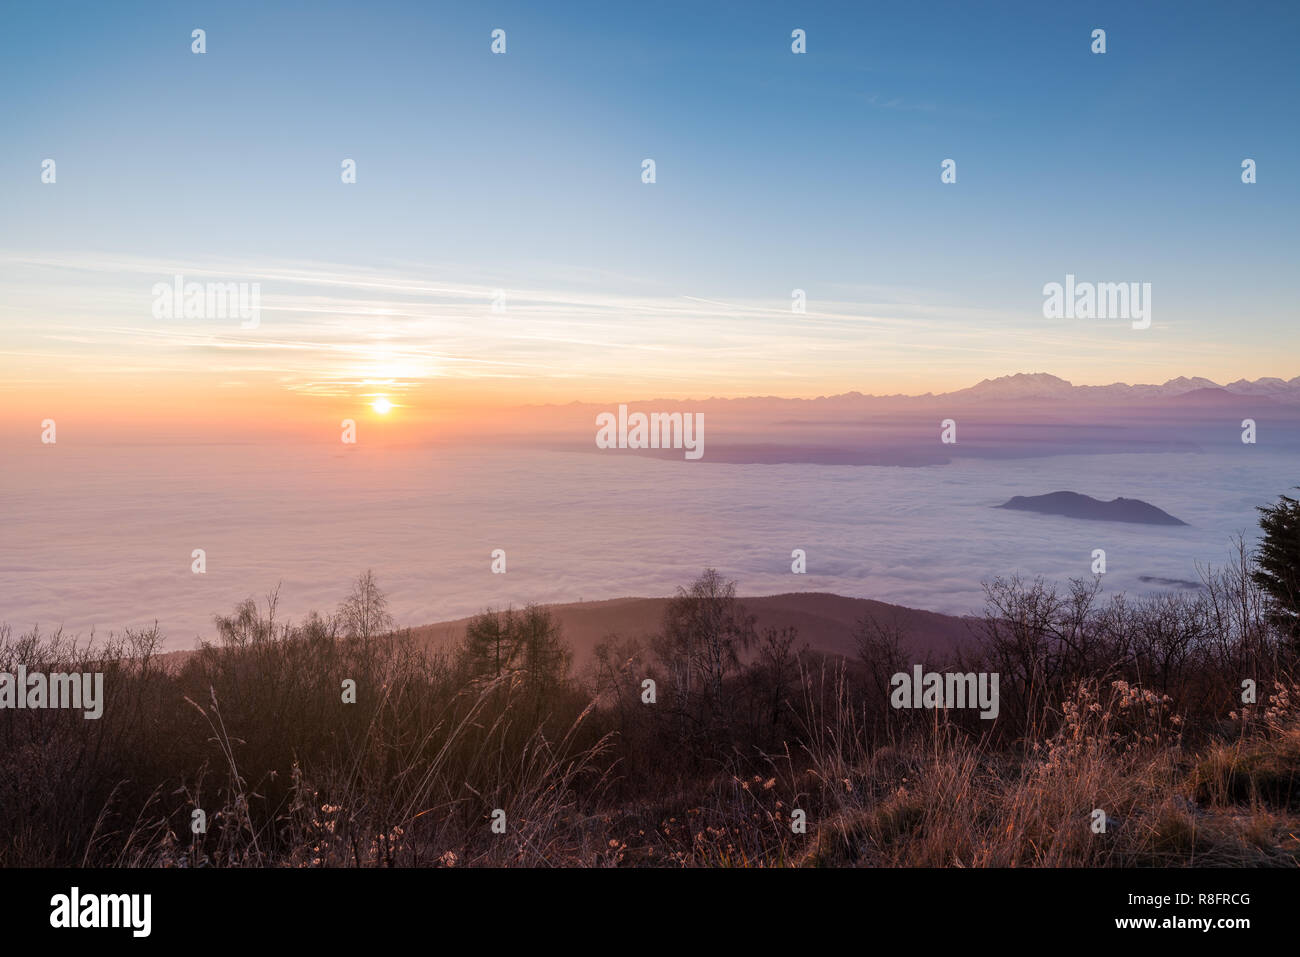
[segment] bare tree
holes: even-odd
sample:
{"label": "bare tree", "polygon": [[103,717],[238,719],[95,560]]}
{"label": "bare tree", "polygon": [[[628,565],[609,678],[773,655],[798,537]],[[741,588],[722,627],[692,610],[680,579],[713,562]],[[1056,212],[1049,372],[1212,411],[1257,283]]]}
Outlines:
{"label": "bare tree", "polygon": [[869,676],[872,688],[878,696],[880,702],[887,702],[890,694],[892,675],[907,669],[904,659],[904,648],[911,645],[910,632],[895,613],[887,622],[874,615],[864,615],[856,624],[853,631],[853,637],[859,657]]}
{"label": "bare tree", "polygon": [[354,583],[350,595],[339,605],[338,616],[344,635],[349,638],[359,639],[367,643],[373,638],[391,631],[394,626],[394,621],[388,610],[387,598],[379,588],[372,571],[368,569]]}
{"label": "bare tree", "polygon": [[787,698],[799,674],[799,661],[800,649],[794,648],[799,633],[793,626],[780,629],[769,627],[763,631],[758,650],[758,660],[755,671],[760,681],[760,691],[768,712],[769,732],[772,743],[779,739],[780,719],[787,706]]}
{"label": "bare tree", "polygon": [[697,720],[707,730],[713,730],[727,717],[728,705],[724,691],[724,678],[739,667],[741,653],[755,641],[755,619],[736,597],[736,582],[725,580],[715,569],[708,569],[687,589],[680,589],[665,610],[662,633],[655,642],[655,652],[671,677],[680,703],[679,714]]}
{"label": "bare tree", "polygon": [[234,613],[228,616],[214,615],[214,621],[221,644],[226,647],[239,649],[273,640],[278,636],[276,619],[279,584],[265,595],[266,612],[264,617],[259,611],[256,601],[251,596],[237,606]]}

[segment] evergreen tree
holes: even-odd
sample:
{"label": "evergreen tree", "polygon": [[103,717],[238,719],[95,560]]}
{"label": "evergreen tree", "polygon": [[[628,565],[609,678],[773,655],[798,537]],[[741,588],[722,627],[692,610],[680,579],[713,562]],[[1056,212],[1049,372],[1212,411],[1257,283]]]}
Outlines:
{"label": "evergreen tree", "polygon": [[487,610],[473,618],[467,627],[465,640],[459,655],[461,665],[471,678],[495,678],[517,667],[519,653],[517,627],[513,610],[499,611]]}
{"label": "evergreen tree", "polygon": [[1277,505],[1258,507],[1261,514],[1260,525],[1264,535],[1256,553],[1257,569],[1252,578],[1272,599],[1274,622],[1290,636],[1294,647],[1300,643],[1300,500],[1282,494]]}
{"label": "evergreen tree", "polygon": [[563,641],[561,628],[548,610],[536,605],[529,605],[515,620],[515,630],[520,666],[526,670],[526,681],[534,690],[543,691],[553,689],[566,678],[573,658]]}
{"label": "evergreen tree", "polygon": [[572,657],[564,642],[561,627],[548,610],[536,605],[529,605],[522,611],[485,611],[471,620],[460,654],[461,664],[471,677],[496,677],[511,671],[522,670],[524,683],[534,692],[553,688],[567,679]]}

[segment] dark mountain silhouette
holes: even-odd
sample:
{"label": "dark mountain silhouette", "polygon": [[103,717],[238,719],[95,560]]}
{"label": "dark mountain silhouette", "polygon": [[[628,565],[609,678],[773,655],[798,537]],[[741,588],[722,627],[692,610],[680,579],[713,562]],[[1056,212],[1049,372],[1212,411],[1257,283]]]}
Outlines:
{"label": "dark mountain silhouette", "polygon": [[1037,496],[1015,496],[1007,502],[995,507],[1089,520],[1108,521],[1161,525],[1183,525],[1187,524],[1158,508],[1141,500],[1119,497],[1107,502],[1071,491],[1059,491]]}

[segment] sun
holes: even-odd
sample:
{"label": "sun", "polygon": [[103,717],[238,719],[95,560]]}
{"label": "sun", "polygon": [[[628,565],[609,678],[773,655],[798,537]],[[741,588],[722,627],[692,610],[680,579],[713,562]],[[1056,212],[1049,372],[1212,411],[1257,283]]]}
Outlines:
{"label": "sun", "polygon": [[373,410],[380,415],[385,415],[392,409],[392,403],[384,396],[378,396],[371,404]]}

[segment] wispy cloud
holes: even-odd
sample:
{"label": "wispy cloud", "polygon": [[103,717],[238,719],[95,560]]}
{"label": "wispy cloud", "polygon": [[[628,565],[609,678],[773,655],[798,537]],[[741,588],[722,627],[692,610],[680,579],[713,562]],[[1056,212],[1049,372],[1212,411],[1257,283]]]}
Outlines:
{"label": "wispy cloud", "polygon": [[[11,305],[5,323],[7,369],[16,374],[27,360],[45,361],[53,374],[75,378],[152,370],[209,375],[221,380],[259,378],[293,394],[346,394],[378,383],[398,394],[442,380],[561,381],[583,396],[617,387],[622,395],[732,395],[770,392],[775,382],[791,394],[822,394],[835,390],[925,391],[956,387],[1011,370],[1053,371],[1088,382],[1078,366],[1132,361],[1133,338],[1118,328],[1049,322],[1031,314],[953,305],[929,290],[846,285],[828,291],[837,297],[823,300],[810,290],[806,313],[794,313],[788,300],[760,300],[653,292],[633,278],[573,273],[568,286],[539,278],[500,290],[489,282],[450,279],[462,269],[408,265],[383,269],[296,262],[203,261],[115,256],[3,254],[0,258],[0,288]],[[151,288],[177,275],[196,281],[259,283],[262,319],[254,330],[223,320],[154,319]],[[1210,357],[1214,351],[1184,342],[1181,355]],[[505,311],[492,308],[499,295]]]}

